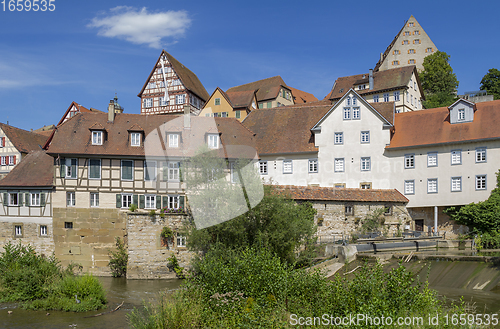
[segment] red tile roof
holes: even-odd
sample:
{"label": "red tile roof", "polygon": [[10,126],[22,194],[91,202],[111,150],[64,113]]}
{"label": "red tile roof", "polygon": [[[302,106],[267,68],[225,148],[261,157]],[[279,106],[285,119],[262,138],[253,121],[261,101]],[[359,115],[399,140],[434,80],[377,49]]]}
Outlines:
{"label": "red tile roof", "polygon": [[476,103],[476,110],[474,114],[474,120],[470,122],[451,124],[450,121],[448,108],[444,107],[411,112],[399,113],[395,114],[395,131],[391,139],[390,145],[385,148],[390,149],[450,143],[465,142],[470,141],[500,138],[500,100],[494,100],[496,101]]}
{"label": "red tile roof", "polygon": [[229,99],[233,107],[233,109],[242,108],[246,108],[250,109],[255,95],[255,91],[249,90],[247,91],[237,91],[227,92],[225,93]]}
{"label": "red tile roof", "polygon": [[41,150],[31,151],[26,157],[23,158],[21,162],[12,169],[7,176],[0,180],[0,187],[50,187],[53,185],[54,159]]}
{"label": "red tile roof", "polygon": [[300,104],[319,101],[318,100],[313,94],[302,91],[292,87],[289,87],[292,92],[295,104]]}
{"label": "red tile roof", "polygon": [[13,144],[16,149],[20,152],[24,153],[28,153],[33,150],[40,150],[43,146],[47,140],[47,136],[40,134],[28,131],[8,125],[0,123],[0,127],[4,132],[8,138]]}
{"label": "red tile roof", "polygon": [[396,189],[369,189],[347,188],[320,187],[304,186],[293,186],[273,185],[272,187],[274,191],[288,195],[295,200],[329,201],[358,202],[390,202],[407,203],[409,200]]}
{"label": "red tile roof", "polygon": [[242,85],[230,88],[225,92],[246,91],[257,91],[256,93],[257,101],[263,101],[267,100],[274,99],[278,96],[281,87],[289,88],[280,76],[277,76],[269,78],[260,80]]}

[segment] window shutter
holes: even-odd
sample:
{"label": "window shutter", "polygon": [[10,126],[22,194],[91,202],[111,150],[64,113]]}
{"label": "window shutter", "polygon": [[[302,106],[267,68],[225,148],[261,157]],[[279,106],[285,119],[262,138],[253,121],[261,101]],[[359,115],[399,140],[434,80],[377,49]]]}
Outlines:
{"label": "window shutter", "polygon": [[116,208],[121,208],[121,194],[116,194]]}
{"label": "window shutter", "polygon": [[168,162],[163,162],[163,181],[167,181],[168,179]]}
{"label": "window shutter", "polygon": [[13,163],[15,166],[16,162],[16,155],[14,155],[13,158]]}
{"label": "window shutter", "polygon": [[40,198],[40,204],[41,206],[45,206],[46,202],[46,198],[45,193],[41,193]]}
{"label": "window shutter", "polygon": [[145,197],[144,195],[140,195],[139,198],[139,207],[140,209],[144,209],[145,207]]}
{"label": "window shutter", "polygon": [[183,182],[182,171],[181,162],[178,162],[179,174],[179,181],[182,182]]}
{"label": "window shutter", "polygon": [[26,207],[30,206],[30,193],[25,193],[25,203]]}
{"label": "window shutter", "polygon": [[163,205],[164,209],[166,207],[168,207],[168,196],[163,196]]}
{"label": "window shutter", "polygon": [[179,206],[181,209],[185,209],[185,196],[180,196],[179,199]]}
{"label": "window shutter", "polygon": [[133,201],[132,199],[134,205],[138,206],[138,195],[133,195]]}
{"label": "window shutter", "polygon": [[156,207],[157,209],[161,209],[161,197],[160,195],[156,195]]}
{"label": "window shutter", "polygon": [[6,206],[8,205],[8,193],[3,193],[3,205]]}
{"label": "window shutter", "polygon": [[65,176],[66,167],[65,163],[65,159],[63,158],[61,158],[60,161],[60,178],[64,178]]}
{"label": "window shutter", "polygon": [[6,141],[6,137],[2,137],[2,147],[5,147]]}

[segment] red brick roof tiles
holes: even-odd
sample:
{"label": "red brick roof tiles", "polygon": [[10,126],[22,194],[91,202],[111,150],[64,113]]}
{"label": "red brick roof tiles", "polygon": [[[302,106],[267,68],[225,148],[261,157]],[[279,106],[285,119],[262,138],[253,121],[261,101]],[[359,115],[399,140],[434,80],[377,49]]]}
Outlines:
{"label": "red brick roof tiles", "polygon": [[40,134],[28,131],[8,125],[0,123],[0,127],[4,132],[8,138],[13,144],[16,149],[20,152],[24,153],[28,153],[33,150],[40,150],[43,146],[47,140],[47,136]]}
{"label": "red brick roof tiles", "polygon": [[12,169],[7,176],[0,180],[0,187],[49,187],[53,185],[54,161],[53,157],[46,154],[45,151],[39,150],[30,152],[26,157],[23,158],[21,162]]}

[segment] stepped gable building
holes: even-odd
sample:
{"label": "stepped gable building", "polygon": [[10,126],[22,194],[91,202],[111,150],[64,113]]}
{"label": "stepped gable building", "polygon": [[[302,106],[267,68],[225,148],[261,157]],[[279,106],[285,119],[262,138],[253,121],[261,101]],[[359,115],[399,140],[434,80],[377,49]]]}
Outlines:
{"label": "stepped gable building", "polygon": [[163,49],[158,59],[144,85],[138,95],[141,99],[141,114],[182,114],[184,110],[184,105],[189,105],[191,113],[198,115],[206,102],[210,96],[196,75],[171,55]]}
{"label": "stepped gable building", "polygon": [[235,118],[241,121],[254,109],[257,107],[256,92],[251,90],[227,92],[225,92],[221,89],[218,86],[206,103],[200,115],[200,116],[215,117],[228,117]]}
{"label": "stepped gable building", "polygon": [[401,112],[414,111],[423,109],[421,101],[425,99],[415,65],[375,72],[371,70],[367,73],[337,78],[331,92],[324,98],[331,101],[333,104],[342,98],[351,88],[370,103],[394,102],[397,113]]}
{"label": "stepped gable building", "polygon": [[40,150],[47,140],[47,136],[17,128],[6,124],[0,123],[0,178],[4,177],[9,172],[30,152],[34,150]]}
{"label": "stepped gable building", "polygon": [[375,72],[388,70],[394,68],[406,66],[416,65],[417,69],[419,72],[423,70],[423,62],[425,57],[437,51],[438,49],[424,30],[422,26],[418,22],[413,15],[405,22],[404,25],[387,48],[384,53],[381,53],[380,58],[374,69]]}

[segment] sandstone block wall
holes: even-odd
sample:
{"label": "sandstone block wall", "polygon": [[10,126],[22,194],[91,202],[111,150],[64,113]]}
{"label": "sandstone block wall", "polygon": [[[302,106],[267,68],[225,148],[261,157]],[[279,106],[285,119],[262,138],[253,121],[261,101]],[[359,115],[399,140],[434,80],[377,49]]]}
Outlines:
{"label": "sandstone block wall", "polygon": [[[40,254],[47,256],[51,256],[54,251],[54,241],[52,233],[53,232],[52,225],[52,221],[49,219],[39,223],[27,220],[26,219],[18,221],[14,219],[13,221],[0,221],[0,252],[4,251],[3,246],[9,242],[13,244],[22,243],[24,246],[29,244],[34,247],[35,251]],[[22,237],[15,236],[14,227],[19,224],[22,228]],[[47,235],[44,236],[40,235],[40,225],[44,225],[47,226]]]}

